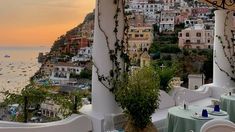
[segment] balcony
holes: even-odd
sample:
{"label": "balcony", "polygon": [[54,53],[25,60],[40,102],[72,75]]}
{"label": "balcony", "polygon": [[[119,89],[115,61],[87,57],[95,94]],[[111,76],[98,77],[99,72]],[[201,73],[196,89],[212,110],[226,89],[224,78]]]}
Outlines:
{"label": "balcony", "polygon": [[82,115],[77,115],[75,114],[63,120],[55,122],[47,123],[22,123],[8,122],[0,121],[0,132],[79,132],[92,132],[92,122],[86,117]]}

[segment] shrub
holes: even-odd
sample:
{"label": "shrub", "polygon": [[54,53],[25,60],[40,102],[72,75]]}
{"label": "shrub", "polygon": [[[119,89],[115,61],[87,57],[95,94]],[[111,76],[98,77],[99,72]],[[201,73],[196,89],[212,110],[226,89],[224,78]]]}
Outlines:
{"label": "shrub", "polygon": [[[164,61],[166,60],[162,61],[152,62],[151,64],[154,68],[154,70],[158,73],[160,80],[160,89],[166,92],[169,92],[171,89],[172,88],[168,86],[170,85],[168,85],[173,77],[176,76],[177,73],[181,71],[181,69],[180,64],[174,61]],[[164,67],[161,67],[162,64],[164,64]],[[171,63],[168,63],[169,62]]]}
{"label": "shrub", "polygon": [[85,79],[91,79],[92,77],[92,70],[84,69],[86,70],[82,70],[80,74],[80,78]]}
{"label": "shrub", "polygon": [[115,93],[117,102],[119,102],[121,106],[124,110],[125,112],[128,116],[129,122],[132,122],[133,126],[140,129],[144,129],[145,128],[149,125],[151,125],[151,116],[158,107],[159,103],[158,104],[159,98],[159,85],[160,83],[158,75],[156,74],[152,68],[146,67],[132,73],[129,77],[125,77],[128,79],[122,79],[126,81],[124,81],[118,84],[122,84],[121,85],[117,91]]}

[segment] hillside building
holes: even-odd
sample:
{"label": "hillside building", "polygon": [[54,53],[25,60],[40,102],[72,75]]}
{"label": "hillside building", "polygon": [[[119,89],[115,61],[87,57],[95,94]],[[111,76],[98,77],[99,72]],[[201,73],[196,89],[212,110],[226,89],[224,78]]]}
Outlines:
{"label": "hillside building", "polygon": [[212,49],[213,47],[213,41],[214,31],[210,29],[205,29],[204,25],[202,24],[196,24],[192,27],[190,27],[185,29],[180,32],[179,33],[179,37],[178,35],[179,41],[179,48],[196,49]]}

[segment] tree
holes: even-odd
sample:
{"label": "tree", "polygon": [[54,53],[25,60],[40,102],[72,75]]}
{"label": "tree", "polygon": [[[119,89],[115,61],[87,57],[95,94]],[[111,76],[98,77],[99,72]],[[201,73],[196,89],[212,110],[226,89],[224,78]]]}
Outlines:
{"label": "tree", "polygon": [[176,54],[181,53],[181,49],[179,49],[177,45],[164,45],[166,46],[162,46],[160,49],[161,52],[164,53],[171,53]]}
{"label": "tree", "polygon": [[206,80],[208,80],[212,78],[213,78],[213,50],[203,50],[201,54],[205,56],[206,56],[207,60],[205,61],[204,62],[204,63],[201,70],[205,75],[206,76]]}
{"label": "tree", "polygon": [[92,70],[86,69],[84,70],[82,70],[79,76],[79,78],[86,79],[91,79],[92,75]]}
{"label": "tree", "polygon": [[143,68],[133,72],[130,76],[124,76],[124,78],[122,82],[118,83],[120,86],[115,93],[116,100],[120,105],[128,116],[129,121],[127,125],[126,126],[126,131],[135,132],[140,132],[147,131],[149,132],[155,128],[152,124],[151,120],[151,116],[158,107],[159,103],[160,92],[159,91],[159,78],[158,74],[151,68],[149,67],[145,67]]}
{"label": "tree", "polygon": [[158,43],[155,42],[151,44],[149,51],[149,53],[156,53],[160,52],[160,47]]}
{"label": "tree", "polygon": [[[152,66],[154,67],[155,71],[156,72],[158,73],[160,80],[160,89],[164,91],[169,92],[171,89],[172,88],[167,85],[169,84],[171,79],[178,73],[180,72],[179,64],[175,62],[171,63],[173,64],[160,63],[156,62],[152,62]],[[161,67],[162,66],[164,67]]]}
{"label": "tree", "polygon": [[[59,110],[60,114],[61,113],[66,117],[71,114],[72,114],[75,108],[74,107],[75,102],[74,101],[75,96],[77,97],[76,102],[77,100],[77,110],[81,105],[81,96],[79,92],[74,92],[70,94],[63,94],[51,92],[54,91],[58,88],[57,87],[49,86],[40,86],[33,83],[30,83],[22,90],[20,94],[17,94],[11,93],[8,91],[4,92],[6,98],[3,103],[2,105],[6,106],[8,105],[15,104],[19,104],[20,107],[23,108],[26,106],[28,106],[26,109],[31,106],[37,109],[34,110],[39,110],[41,104],[47,100],[51,100],[56,104],[61,106]],[[23,121],[22,118],[24,114],[21,112],[20,111],[21,116],[18,117],[20,118],[15,118],[15,121]],[[33,111],[31,112],[26,112],[28,119],[33,116]],[[27,96],[27,103],[25,106],[25,100]]]}

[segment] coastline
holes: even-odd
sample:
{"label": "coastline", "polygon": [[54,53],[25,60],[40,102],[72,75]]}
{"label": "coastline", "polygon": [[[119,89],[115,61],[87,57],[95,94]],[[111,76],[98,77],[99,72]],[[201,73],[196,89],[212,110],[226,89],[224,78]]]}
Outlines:
{"label": "coastline", "polygon": [[[39,52],[45,52],[49,51],[49,49],[44,47],[20,47],[22,48],[16,47],[0,47],[0,92],[3,92],[9,90],[9,92],[14,93],[20,93],[21,91],[29,82],[30,77],[35,76],[33,75],[37,72],[41,65],[37,61],[37,57]],[[0,96],[0,102],[3,102],[4,97],[1,93]],[[9,55],[9,58],[5,58],[4,56],[5,54]]]}

